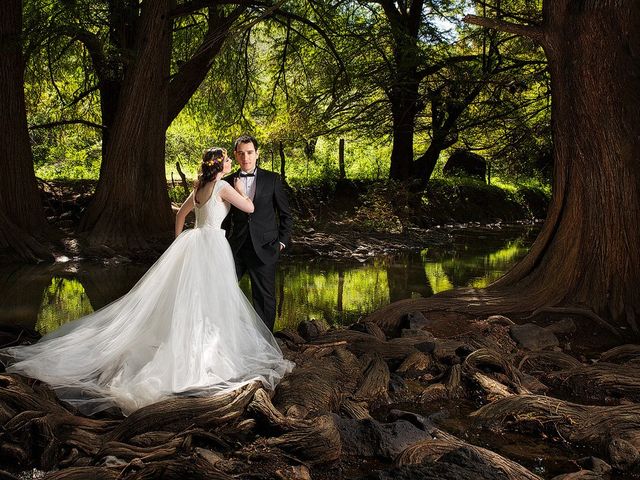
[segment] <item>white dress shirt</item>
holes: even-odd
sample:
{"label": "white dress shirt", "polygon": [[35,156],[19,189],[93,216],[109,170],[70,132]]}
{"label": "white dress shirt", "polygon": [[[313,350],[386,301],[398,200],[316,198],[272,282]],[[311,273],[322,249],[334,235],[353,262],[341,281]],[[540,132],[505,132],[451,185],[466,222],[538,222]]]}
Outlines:
{"label": "white dress shirt", "polygon": [[244,177],[240,176],[240,180],[244,183],[245,190],[245,194],[253,201],[255,195],[256,187],[257,167],[251,172],[245,172],[241,171],[241,173],[254,174],[254,176]]}

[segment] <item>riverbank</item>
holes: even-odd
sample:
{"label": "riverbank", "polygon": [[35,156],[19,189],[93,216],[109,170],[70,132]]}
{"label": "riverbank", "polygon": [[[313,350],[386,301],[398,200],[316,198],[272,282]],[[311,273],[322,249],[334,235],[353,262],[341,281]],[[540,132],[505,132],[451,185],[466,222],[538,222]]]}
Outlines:
{"label": "riverbank", "polygon": [[[513,223],[532,224],[545,217],[549,198],[543,190],[524,187],[514,191],[466,179],[442,180],[435,179],[425,189],[416,184],[407,184],[390,181],[353,181],[323,182],[312,185],[287,187],[295,220],[292,243],[286,251],[286,255],[306,255],[336,258],[350,258],[361,261],[383,254],[419,249],[429,245],[446,244],[451,229],[477,228],[481,226],[498,228]],[[123,257],[106,246],[86,248],[77,230],[95,187],[94,181],[41,182],[46,215],[50,223],[60,229],[62,235],[56,257],[150,261],[167,246],[162,242],[151,246],[148,252],[139,251]],[[169,185],[175,210],[187,194],[182,187]]]}

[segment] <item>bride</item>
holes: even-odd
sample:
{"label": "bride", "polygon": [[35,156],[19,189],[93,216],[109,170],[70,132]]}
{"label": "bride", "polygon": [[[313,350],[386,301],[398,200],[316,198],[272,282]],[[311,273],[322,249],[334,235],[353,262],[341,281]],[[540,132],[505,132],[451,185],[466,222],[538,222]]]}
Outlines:
{"label": "bride", "polygon": [[[220,226],[232,205],[248,213],[253,212],[253,203],[245,194],[242,183],[232,186],[221,178],[231,170],[231,161],[223,148],[211,148],[204,152],[197,186],[178,211],[175,230],[177,238],[129,292],[110,304],[45,336],[34,345],[12,347],[0,350],[0,355],[8,367],[7,372],[20,374],[47,382],[60,398],[89,415],[116,405],[126,415],[141,407],[175,395],[199,396],[210,395],[238,388],[250,382],[259,381],[267,388],[273,389],[286,372],[290,372],[294,364],[285,360],[274,338],[257,314],[238,286],[231,249]],[[196,228],[183,232],[185,217],[195,208]]]}

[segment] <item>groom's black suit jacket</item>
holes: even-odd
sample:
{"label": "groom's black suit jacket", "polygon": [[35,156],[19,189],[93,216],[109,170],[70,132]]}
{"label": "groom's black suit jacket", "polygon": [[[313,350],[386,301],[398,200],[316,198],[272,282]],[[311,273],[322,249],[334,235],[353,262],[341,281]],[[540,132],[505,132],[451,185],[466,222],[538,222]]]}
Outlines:
{"label": "groom's black suit jacket", "polygon": [[[243,212],[232,205],[229,214],[221,226],[227,230],[227,236],[233,252],[235,256],[249,236],[257,257],[265,264],[271,264],[276,262],[279,256],[280,248],[280,242],[288,247],[290,238],[293,221],[286,193],[284,189],[279,175],[256,167],[254,205],[254,212],[250,214]],[[225,178],[233,187],[235,179],[239,177],[239,170]]]}

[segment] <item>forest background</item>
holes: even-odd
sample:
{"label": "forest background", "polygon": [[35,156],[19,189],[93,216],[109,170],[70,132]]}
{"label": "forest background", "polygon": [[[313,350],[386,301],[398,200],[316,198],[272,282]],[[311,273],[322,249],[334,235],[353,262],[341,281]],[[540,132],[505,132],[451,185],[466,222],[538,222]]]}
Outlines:
{"label": "forest background", "polygon": [[[552,168],[549,81],[544,53],[531,39],[464,24],[462,17],[469,12],[496,19],[540,16],[540,1],[478,2],[452,0],[411,2],[369,1],[210,2],[200,1],[139,3],[131,0],[86,1],[12,0],[6,4],[5,40],[7,79],[13,79],[15,93],[23,86],[28,137],[36,177],[43,181],[97,179],[96,195],[83,216],[79,230],[87,233],[91,243],[126,249],[146,244],[147,240],[170,230],[171,218],[167,195],[176,203],[186,198],[179,171],[194,180],[202,150],[214,144],[230,148],[235,137],[249,131],[260,140],[262,166],[280,172],[294,191],[309,191],[308,186],[330,192],[340,178],[370,182],[390,179],[411,184],[419,192],[442,175],[442,166],[453,150],[460,148],[481,154],[488,162],[487,181],[513,192],[523,185],[543,189],[548,195]],[[24,194],[11,187],[4,196],[22,198]],[[9,121],[19,126],[20,107]],[[22,223],[27,233],[41,230]],[[8,170],[18,175],[25,170],[9,166]]]}
{"label": "forest background", "polygon": [[[242,132],[252,132],[261,142],[263,166],[283,172],[293,184],[340,178],[339,139],[345,139],[345,175],[350,178],[381,179],[389,176],[394,137],[393,88],[400,88],[402,66],[413,69],[416,84],[413,155],[419,161],[430,148],[440,154],[427,177],[439,176],[446,156],[441,152],[460,147],[483,154],[492,166],[493,183],[530,183],[548,185],[550,162],[549,90],[544,57],[539,47],[524,39],[467,26],[460,21],[464,12],[488,13],[486,7],[474,8],[471,1],[426,2],[421,12],[409,12],[403,20],[417,22],[415,37],[394,24],[379,2],[342,2],[337,12],[331,4],[287,3],[269,11],[269,5],[252,5],[229,26],[224,12],[234,10],[225,5],[177,16],[173,26],[172,74],[174,78],[203,42],[214,40],[223,43],[211,61],[209,72],[167,130],[166,161],[167,178],[179,178],[174,164],[179,161],[189,177],[194,178],[203,148],[212,145],[228,146]],[[103,39],[109,24],[107,5],[79,1],[73,2],[40,2],[38,11],[25,11],[26,30],[43,29],[43,22],[49,23],[41,45],[30,45],[24,86],[37,176],[47,179],[98,179],[102,157],[101,79],[92,60],[89,38],[102,43],[106,71],[100,76],[121,76],[125,54]],[[506,7],[539,11],[538,2],[503,2],[497,16],[504,16]],[[407,58],[394,58],[400,49]]]}

